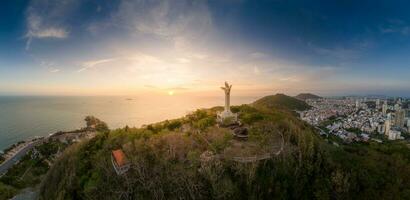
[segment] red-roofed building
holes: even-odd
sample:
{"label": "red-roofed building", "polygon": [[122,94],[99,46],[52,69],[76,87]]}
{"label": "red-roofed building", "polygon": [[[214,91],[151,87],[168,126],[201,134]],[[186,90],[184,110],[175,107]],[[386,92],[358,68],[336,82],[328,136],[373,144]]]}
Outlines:
{"label": "red-roofed building", "polygon": [[124,153],[121,149],[117,149],[117,150],[112,151],[111,158],[113,166],[115,170],[118,175],[121,175],[125,173],[129,170],[130,166],[130,164],[127,159]]}

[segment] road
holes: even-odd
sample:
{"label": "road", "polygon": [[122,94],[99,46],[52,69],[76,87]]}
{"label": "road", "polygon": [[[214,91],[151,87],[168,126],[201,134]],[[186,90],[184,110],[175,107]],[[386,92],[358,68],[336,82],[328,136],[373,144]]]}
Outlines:
{"label": "road", "polygon": [[36,141],[30,144],[23,148],[11,158],[3,162],[0,166],[0,176],[6,172],[10,168],[15,164],[30,150],[34,147],[42,142],[42,140],[38,141]]}

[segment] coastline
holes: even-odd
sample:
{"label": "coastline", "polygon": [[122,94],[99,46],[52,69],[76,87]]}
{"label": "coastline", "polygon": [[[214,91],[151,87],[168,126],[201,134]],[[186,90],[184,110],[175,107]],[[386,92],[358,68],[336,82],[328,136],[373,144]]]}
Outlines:
{"label": "coastline", "polygon": [[69,131],[60,131],[52,133],[47,136],[35,136],[23,141],[20,141],[11,145],[5,149],[1,155],[0,170],[0,177],[6,174],[8,170],[18,163],[19,163],[20,159],[33,149],[38,146],[45,143],[52,141],[58,141],[65,144],[78,142],[86,138],[91,138],[95,136],[96,132],[95,128],[89,127],[82,128]]}
{"label": "coastline", "polygon": [[11,199],[36,199],[38,194],[38,187],[44,175],[59,157],[66,148],[76,143],[95,137],[97,133],[96,126],[92,125],[83,128],[67,131],[58,131],[42,137],[35,137],[22,141],[16,143],[5,149],[7,157],[0,165],[0,178],[7,180],[11,178],[20,182],[17,186],[14,182],[4,182],[15,188],[13,192],[9,194]]}

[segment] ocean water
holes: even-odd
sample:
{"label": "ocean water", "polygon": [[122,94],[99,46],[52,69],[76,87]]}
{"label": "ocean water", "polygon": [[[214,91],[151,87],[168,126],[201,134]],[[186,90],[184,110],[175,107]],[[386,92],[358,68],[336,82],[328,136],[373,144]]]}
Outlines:
{"label": "ocean water", "polygon": [[[3,149],[16,142],[37,136],[45,136],[58,131],[65,131],[77,129],[85,126],[84,117],[88,115],[93,115],[106,122],[110,128],[119,128],[127,125],[133,127],[138,127],[142,125],[183,116],[192,111],[199,108],[207,108],[224,104],[224,97],[176,96],[126,97],[33,97],[0,96],[0,150]],[[233,96],[231,99],[233,105],[238,105],[252,102],[259,97],[237,97]]]}

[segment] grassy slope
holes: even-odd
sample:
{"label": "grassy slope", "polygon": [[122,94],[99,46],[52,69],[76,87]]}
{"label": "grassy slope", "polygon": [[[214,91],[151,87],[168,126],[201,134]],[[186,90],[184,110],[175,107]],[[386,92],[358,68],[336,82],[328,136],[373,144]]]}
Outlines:
{"label": "grassy slope", "polygon": [[310,108],[310,106],[303,101],[283,94],[277,94],[275,95],[267,96],[260,99],[254,102],[253,105],[254,106],[258,108],[278,109],[292,110],[296,110],[301,111],[306,110]]}
{"label": "grassy slope", "polygon": [[[69,148],[49,172],[41,186],[41,199],[217,199],[362,199],[404,199],[410,197],[410,152],[406,144],[398,143],[376,144],[378,143],[360,144],[337,147],[328,144],[315,134],[310,126],[297,119],[291,114],[281,109],[270,109],[260,104],[256,107],[244,106],[233,107],[233,111],[240,113],[240,117],[250,128],[250,140],[264,144],[278,131],[284,135],[286,146],[285,150],[280,156],[250,164],[241,164],[225,159],[213,158],[206,162],[201,162],[201,155],[205,150],[220,154],[229,146],[232,138],[226,130],[214,127],[215,109],[198,111],[183,118],[151,125],[143,128],[125,128],[98,135],[95,139]],[[111,167],[110,151],[121,147],[132,162],[132,169],[124,176],[117,176]],[[191,129],[183,134],[180,127],[184,124],[189,124]]]}

